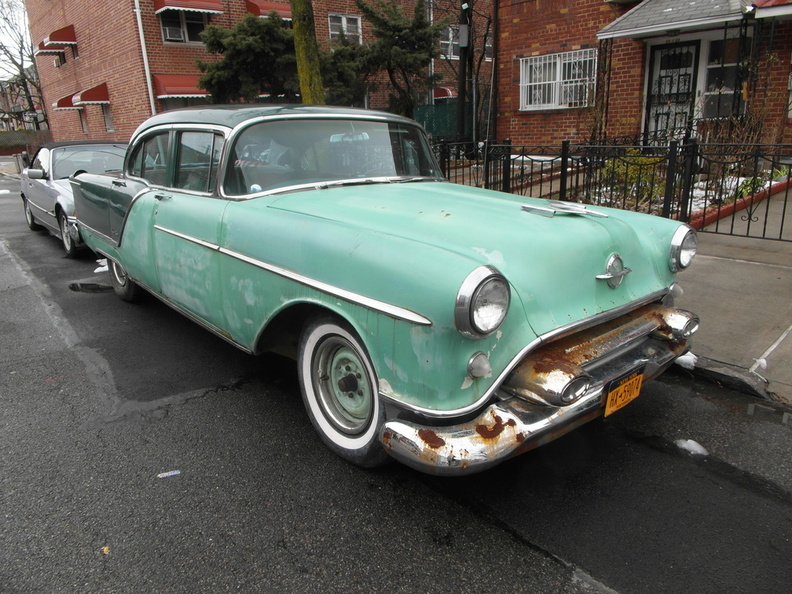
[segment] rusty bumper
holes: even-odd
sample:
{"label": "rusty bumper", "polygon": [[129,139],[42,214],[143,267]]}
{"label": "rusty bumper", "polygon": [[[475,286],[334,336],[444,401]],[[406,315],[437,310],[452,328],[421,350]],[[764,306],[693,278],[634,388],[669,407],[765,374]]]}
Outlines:
{"label": "rusty bumper", "polygon": [[[390,455],[407,465],[427,473],[441,475],[455,475],[482,471],[504,460],[549,442],[585,423],[604,414],[606,396],[611,383],[631,372],[641,370],[645,382],[661,373],[689,348],[687,338],[670,334],[659,313],[673,313],[672,308],[651,306],[603,325],[597,330],[590,329],[549,344],[530,355],[514,371],[498,392],[498,398],[473,420],[450,426],[399,419],[386,422],[381,430],[381,442]],[[575,365],[584,369],[591,383],[582,397],[564,406],[552,406],[528,390],[515,389],[515,384],[523,381],[529,386],[532,379],[526,369],[535,368],[537,359],[546,364],[551,356],[561,362],[574,358]]]}

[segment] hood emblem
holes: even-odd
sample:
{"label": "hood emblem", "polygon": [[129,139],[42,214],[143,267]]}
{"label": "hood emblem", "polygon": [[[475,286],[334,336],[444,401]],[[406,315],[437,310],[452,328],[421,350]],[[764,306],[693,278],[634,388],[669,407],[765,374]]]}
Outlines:
{"label": "hood emblem", "polygon": [[616,289],[621,283],[626,275],[633,271],[629,268],[625,267],[622,258],[617,254],[612,254],[609,259],[606,266],[606,273],[604,274],[596,275],[596,278],[602,280],[606,280],[608,285],[612,289]]}
{"label": "hood emblem", "polygon": [[558,214],[567,214],[608,218],[608,215],[600,212],[590,210],[584,205],[577,203],[564,202],[550,199],[547,203],[548,207],[535,205],[522,205],[522,211],[528,212],[551,218]]}

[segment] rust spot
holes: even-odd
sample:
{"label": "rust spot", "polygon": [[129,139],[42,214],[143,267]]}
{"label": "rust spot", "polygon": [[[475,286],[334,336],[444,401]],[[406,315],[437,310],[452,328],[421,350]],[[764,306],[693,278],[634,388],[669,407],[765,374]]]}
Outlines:
{"label": "rust spot", "polygon": [[481,424],[477,425],[476,428],[477,433],[482,437],[486,439],[493,439],[497,437],[502,433],[506,426],[515,426],[516,424],[514,420],[510,419],[504,424],[500,416],[496,415],[495,418],[495,424],[491,427]]}
{"label": "rust spot", "polygon": [[383,432],[382,441],[383,445],[387,447],[388,446],[390,446],[390,441],[392,440],[393,436],[392,432],[388,430],[387,430]]}
{"label": "rust spot", "polygon": [[420,429],[418,432],[418,436],[431,448],[436,449],[444,446],[446,442],[436,434],[433,430],[429,429]]}
{"label": "rust spot", "polygon": [[524,434],[522,433],[517,433],[515,436],[515,438],[518,443],[522,443],[524,442],[526,438]]}

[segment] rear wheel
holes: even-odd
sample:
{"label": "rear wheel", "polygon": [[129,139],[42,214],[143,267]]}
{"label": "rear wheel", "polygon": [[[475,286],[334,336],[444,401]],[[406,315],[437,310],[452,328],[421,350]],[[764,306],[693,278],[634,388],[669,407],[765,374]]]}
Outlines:
{"label": "rear wheel", "polygon": [[108,268],[111,284],[116,294],[124,301],[133,302],[139,300],[143,292],[142,288],[129,278],[124,268],[116,262],[108,258]]}
{"label": "rear wheel", "polygon": [[27,224],[30,229],[36,231],[43,229],[43,227],[37,223],[34,217],[30,207],[27,199],[23,197],[23,204],[24,212]]}
{"label": "rear wheel", "polygon": [[61,241],[67,257],[72,258],[76,257],[78,251],[69,231],[69,225],[67,217],[63,212],[58,212],[58,220],[61,236]]}
{"label": "rear wheel", "polygon": [[379,432],[385,417],[378,396],[378,384],[373,366],[361,341],[351,327],[335,317],[319,316],[308,322],[301,338],[298,367],[303,400],[311,422],[327,446],[344,459],[360,466],[371,467],[382,465],[390,459],[379,441]]}

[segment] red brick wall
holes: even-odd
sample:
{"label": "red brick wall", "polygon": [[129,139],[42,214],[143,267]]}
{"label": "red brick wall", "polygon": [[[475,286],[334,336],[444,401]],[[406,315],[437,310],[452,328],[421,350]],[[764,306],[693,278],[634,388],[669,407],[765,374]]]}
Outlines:
{"label": "red brick wall", "polygon": [[792,22],[778,23],[772,35],[766,34],[761,36],[759,63],[756,69],[757,81],[748,98],[749,106],[755,117],[763,122],[763,127],[766,142],[792,144],[792,131],[788,114],[790,95],[788,84],[790,73],[790,63],[792,59]]}
{"label": "red brick wall", "polygon": [[[529,0],[522,2],[499,1],[499,27],[497,43],[497,73],[498,97],[495,139],[510,138],[515,144],[555,144],[565,139],[580,140],[588,137],[594,124],[594,115],[591,109],[580,108],[533,111],[519,111],[520,58],[598,47],[597,32],[625,12],[625,8],[598,0]],[[632,115],[629,110],[637,108],[640,113],[640,96],[643,77],[642,47],[631,42],[617,41],[614,45],[614,62],[623,65],[637,57],[636,65],[612,84],[612,93],[624,94],[624,100],[611,96],[611,107],[617,111],[615,126],[627,133]],[[627,84],[625,89],[618,84]]]}

